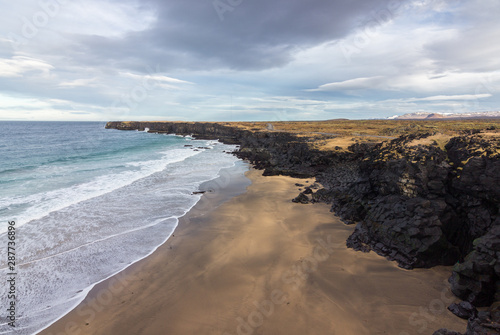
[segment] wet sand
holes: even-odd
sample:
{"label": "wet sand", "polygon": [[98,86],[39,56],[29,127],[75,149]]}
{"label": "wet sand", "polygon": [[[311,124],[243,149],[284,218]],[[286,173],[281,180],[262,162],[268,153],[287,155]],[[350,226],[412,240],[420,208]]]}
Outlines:
{"label": "wet sand", "polygon": [[246,175],[252,182],[246,192],[219,204],[246,185],[242,180],[225,182],[229,187],[217,192],[207,193],[199,204],[181,220],[174,236],[148,257],[95,287],[86,299],[74,310],[40,334],[101,334],[106,335],[137,334],[221,334],[321,334],[358,335],[389,334],[393,335],[430,334],[442,327],[463,332],[467,322],[452,315],[445,307],[456,300],[450,292],[446,280],[451,272],[449,266],[407,271],[373,253],[362,253],[345,248],[345,241],[354,227],[345,225],[329,211],[329,206],[322,204],[296,204],[289,201],[299,193],[296,183],[306,184],[304,180],[281,176],[263,177],[261,171],[251,170]]}

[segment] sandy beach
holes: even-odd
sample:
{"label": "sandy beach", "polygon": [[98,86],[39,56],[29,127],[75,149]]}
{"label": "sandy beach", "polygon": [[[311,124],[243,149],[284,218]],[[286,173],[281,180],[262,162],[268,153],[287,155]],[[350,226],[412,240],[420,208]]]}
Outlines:
{"label": "sandy beach", "polygon": [[[181,220],[174,236],[148,257],[96,286],[85,300],[71,312],[40,334],[46,335],[79,334],[142,334],[146,335],[175,334],[331,334],[354,335],[393,334],[397,335],[420,334],[431,334],[440,327],[463,332],[467,323],[446,310],[446,306],[458,300],[449,292],[447,280],[451,270],[447,267],[406,271],[374,253],[362,253],[345,248],[345,241],[354,227],[345,225],[329,211],[327,204],[297,204],[290,202],[299,192],[296,183],[309,184],[315,181],[279,176],[263,177],[261,171],[251,169],[246,175],[252,181],[246,192],[218,205],[236,190],[209,195]],[[240,180],[233,186],[243,188],[248,184]]]}

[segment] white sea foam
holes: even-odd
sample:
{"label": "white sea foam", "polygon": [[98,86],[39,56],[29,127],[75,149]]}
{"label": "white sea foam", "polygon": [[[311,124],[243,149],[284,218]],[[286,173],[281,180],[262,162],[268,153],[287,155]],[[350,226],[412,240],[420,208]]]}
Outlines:
{"label": "white sea foam", "polygon": [[[27,208],[16,217],[19,226],[23,225],[32,220],[38,219],[50,213],[91,198],[99,196],[130,184],[140,179],[162,170],[169,164],[175,163],[200,153],[192,150],[182,149],[175,149],[161,152],[164,156],[158,159],[140,162],[130,162],[125,165],[139,167],[139,170],[128,170],[117,173],[111,173],[100,176],[89,182],[45,192],[10,198],[0,198],[0,208],[5,208],[24,204]],[[6,227],[0,227],[0,233],[6,232]],[[0,217],[0,221],[5,221],[13,217],[6,218]]]}
{"label": "white sea foam", "polygon": [[[31,334],[49,325],[80,303],[94,285],[150,254],[170,237],[178,223],[178,219],[193,207],[201,196],[192,194],[201,183],[215,178],[222,168],[233,166],[237,159],[221,152],[235,147],[212,143],[215,149],[195,151],[190,149],[179,148],[163,151],[161,159],[129,162],[124,166],[133,169],[99,177],[94,181],[33,196],[34,219],[17,228],[19,242],[16,249],[18,278],[17,289],[18,294],[16,334]],[[5,260],[0,259],[0,277],[5,278],[8,272]],[[10,333],[12,329],[4,322],[0,327],[0,334]],[[0,291],[0,306],[7,306],[7,296]],[[4,245],[0,245],[0,253],[5,254]],[[10,204],[15,203],[16,199],[10,199]],[[5,239],[5,234],[1,234],[0,239]]]}

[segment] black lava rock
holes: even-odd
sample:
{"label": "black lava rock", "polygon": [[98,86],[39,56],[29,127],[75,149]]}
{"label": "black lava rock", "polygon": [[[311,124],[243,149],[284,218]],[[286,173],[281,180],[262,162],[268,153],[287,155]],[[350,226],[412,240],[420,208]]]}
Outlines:
{"label": "black lava rock", "polygon": [[292,202],[297,203],[305,204],[309,203],[309,199],[304,193],[300,193],[297,197],[292,200]]}
{"label": "black lava rock", "polygon": [[459,317],[463,319],[467,319],[471,318],[476,317],[478,312],[476,308],[471,304],[469,302],[463,301],[458,304],[454,303],[449,306],[448,309],[449,310],[454,314]]}

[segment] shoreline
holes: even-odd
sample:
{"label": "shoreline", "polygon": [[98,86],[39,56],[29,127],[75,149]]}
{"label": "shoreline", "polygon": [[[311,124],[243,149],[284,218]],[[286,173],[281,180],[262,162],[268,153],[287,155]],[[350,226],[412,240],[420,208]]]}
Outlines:
{"label": "shoreline", "polygon": [[[117,282],[117,278],[121,280],[136,269],[141,263],[152,255],[168,241],[171,237],[175,236],[175,232],[179,229],[179,225],[183,219],[191,216],[202,215],[207,211],[207,206],[213,206],[217,207],[231,198],[244,192],[250,181],[245,178],[244,174],[249,168],[249,164],[241,160],[237,160],[234,166],[221,169],[218,176],[211,180],[203,182],[199,185],[199,190],[203,195],[198,202],[185,213],[182,217],[178,218],[178,224],[174,231],[163,243],[158,246],[147,255],[129,265],[124,269],[117,272],[107,277],[82,291],[87,291],[83,300],[73,306],[70,310],[60,317],[44,328],[37,331],[36,334],[43,334],[50,328],[57,324],[69,314],[84,306],[86,302],[90,302],[89,307],[99,312],[101,308],[99,305],[108,305],[98,294],[102,292],[105,296],[110,292],[115,295],[116,291],[113,285]],[[79,333],[79,330],[75,330],[71,325],[60,331],[55,332],[58,334],[72,334]],[[91,311],[82,311],[91,315],[95,314]]]}
{"label": "shoreline", "polygon": [[[324,204],[306,205],[291,203],[291,198],[299,192],[295,183],[305,184],[305,180],[281,176],[263,177],[261,171],[252,169],[245,174],[252,182],[245,192],[224,202],[224,194],[201,197],[207,199],[199,207],[182,218],[174,235],[151,255],[96,286],[79,306],[39,334],[170,334],[316,334],[337,332],[344,334],[390,334],[405,335],[417,333],[430,333],[444,326],[461,332],[467,323],[445,310],[448,304],[457,300],[450,292],[446,281],[450,267],[438,267],[431,269],[404,270],[376,254],[357,252],[345,246],[345,241],[354,228],[343,224],[329,212],[329,207]],[[234,180],[226,184],[237,190],[238,183]]]}

